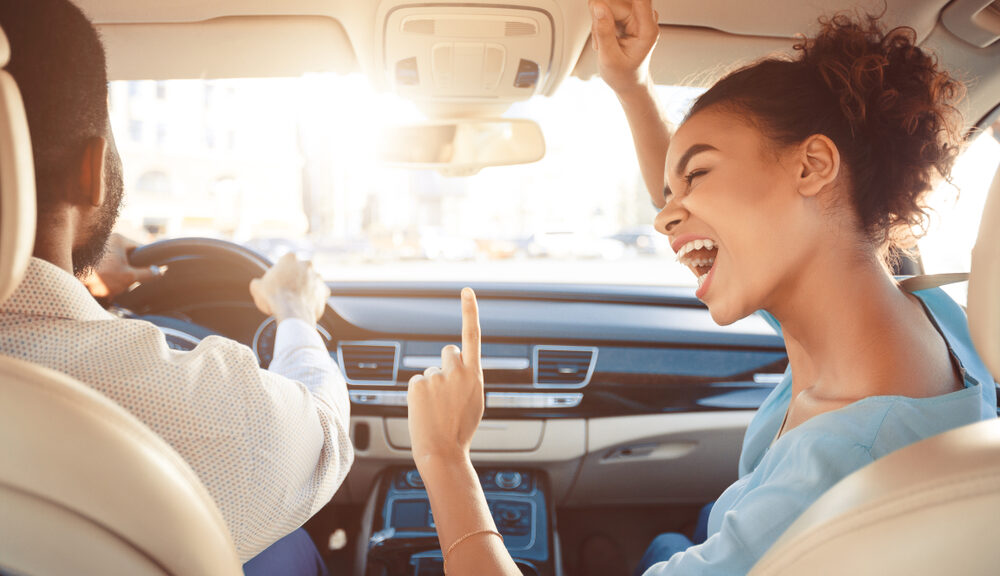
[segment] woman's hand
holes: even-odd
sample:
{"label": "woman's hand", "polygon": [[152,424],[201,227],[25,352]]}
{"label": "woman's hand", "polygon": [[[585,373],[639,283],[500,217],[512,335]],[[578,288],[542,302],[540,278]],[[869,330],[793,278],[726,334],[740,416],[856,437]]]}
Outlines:
{"label": "woman's hand", "polygon": [[442,350],[441,368],[433,367],[410,379],[407,400],[409,411],[408,423],[414,460],[418,469],[434,461],[463,461],[468,459],[471,441],[483,415],[484,407],[484,382],[480,359],[480,330],[476,297],[471,288],[464,288],[461,295],[462,317],[462,349],[450,344]]}
{"label": "woman's hand", "polygon": [[422,375],[417,375],[410,379],[407,399],[409,410],[408,423],[413,457],[426,488],[448,574],[487,576],[517,576],[521,573],[503,544],[470,457],[471,440],[481,420],[484,408],[484,383],[480,357],[480,329],[475,294],[469,287],[462,290],[462,349],[449,345],[442,350],[442,368],[430,368]]}
{"label": "woman's hand", "polygon": [[658,13],[651,7],[651,0],[590,0],[593,46],[598,54],[598,67],[601,76],[619,96],[625,96],[637,90],[645,90],[649,82],[649,57],[659,36]]}

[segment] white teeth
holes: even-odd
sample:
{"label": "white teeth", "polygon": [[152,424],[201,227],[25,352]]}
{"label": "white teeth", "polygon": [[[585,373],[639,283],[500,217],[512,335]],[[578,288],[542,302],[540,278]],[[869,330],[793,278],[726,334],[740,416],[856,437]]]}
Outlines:
{"label": "white teeth", "polygon": [[714,256],[709,258],[701,259],[679,259],[683,264],[691,266],[709,266],[713,265],[715,261]]}
{"label": "white teeth", "polygon": [[681,247],[677,254],[678,259],[682,258],[688,253],[695,250],[702,249],[712,250],[717,246],[715,242],[709,239],[698,239],[687,243]]}
{"label": "white teeth", "polygon": [[707,272],[706,274],[700,275],[697,279],[698,287],[701,288],[706,280],[708,275]]}

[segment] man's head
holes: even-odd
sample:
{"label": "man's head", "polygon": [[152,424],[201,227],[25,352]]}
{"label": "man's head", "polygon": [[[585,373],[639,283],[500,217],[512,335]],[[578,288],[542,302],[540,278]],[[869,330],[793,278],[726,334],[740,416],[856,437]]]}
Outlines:
{"label": "man's head", "polygon": [[80,10],[68,0],[2,0],[0,4],[0,24],[11,45],[11,61],[6,68],[15,78],[24,100],[34,156],[39,219],[36,245],[50,234],[72,234],[72,266],[78,275],[99,261],[118,213],[122,197],[122,169],[110,130],[107,104],[108,96],[105,54],[96,30]]}

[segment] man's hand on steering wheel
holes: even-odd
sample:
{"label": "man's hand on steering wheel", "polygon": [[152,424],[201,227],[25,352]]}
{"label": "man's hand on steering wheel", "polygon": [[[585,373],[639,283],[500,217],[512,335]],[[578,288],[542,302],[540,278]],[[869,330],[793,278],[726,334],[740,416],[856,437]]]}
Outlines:
{"label": "man's hand on steering wheel", "polygon": [[323,315],[330,294],[330,290],[309,261],[299,261],[293,254],[289,253],[283,256],[260,278],[255,279],[250,282],[249,288],[255,304],[262,313],[275,316],[279,323],[286,318],[298,318],[312,325]]}
{"label": "man's hand on steering wheel", "polygon": [[137,242],[114,232],[109,238],[104,256],[98,265],[83,281],[92,295],[100,300],[112,301],[135,283],[149,280],[162,274],[162,270],[159,266],[139,267],[132,266],[129,261],[129,254],[139,246]]}

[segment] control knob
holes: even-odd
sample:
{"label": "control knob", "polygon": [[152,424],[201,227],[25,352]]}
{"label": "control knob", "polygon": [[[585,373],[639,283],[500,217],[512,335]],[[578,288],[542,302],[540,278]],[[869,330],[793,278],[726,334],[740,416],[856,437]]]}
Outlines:
{"label": "control knob", "polygon": [[504,508],[500,514],[501,520],[503,524],[513,524],[522,517],[520,511],[515,508]]}
{"label": "control knob", "polygon": [[495,481],[498,487],[507,490],[512,490],[518,488],[522,482],[522,476],[519,472],[513,471],[502,471],[495,474]]}

